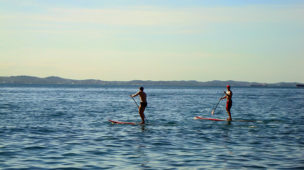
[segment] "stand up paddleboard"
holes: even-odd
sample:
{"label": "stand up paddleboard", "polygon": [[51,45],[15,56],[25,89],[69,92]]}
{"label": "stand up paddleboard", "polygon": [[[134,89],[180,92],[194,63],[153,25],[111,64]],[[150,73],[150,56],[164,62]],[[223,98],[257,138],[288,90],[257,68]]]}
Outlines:
{"label": "stand up paddleboard", "polygon": [[[229,120],[223,119],[209,118],[202,117],[198,116],[197,116],[193,118],[196,119],[204,120],[219,121],[227,121]],[[232,121],[236,122],[234,121],[239,122],[257,122],[254,120],[240,120],[236,119],[238,120],[233,119]]]}
{"label": "stand up paddleboard", "polygon": [[111,120],[108,121],[111,122],[113,124],[123,124],[136,125],[136,123],[132,122],[123,122]]}
{"label": "stand up paddleboard", "polygon": [[196,119],[206,120],[219,121],[228,121],[224,119],[208,118],[203,117],[197,116],[193,118]]}

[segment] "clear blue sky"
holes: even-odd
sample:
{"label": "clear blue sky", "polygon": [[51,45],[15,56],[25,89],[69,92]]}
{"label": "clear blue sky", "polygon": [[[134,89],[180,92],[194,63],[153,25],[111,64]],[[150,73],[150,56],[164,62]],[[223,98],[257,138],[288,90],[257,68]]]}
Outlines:
{"label": "clear blue sky", "polygon": [[200,81],[221,80],[255,81],[260,82],[304,82],[304,55],[304,1],[296,0],[241,0],[237,1],[215,0],[92,0],[0,0],[0,76],[29,75],[42,77],[51,76],[59,76],[67,78],[80,79],[91,78],[105,80],[196,80]]}

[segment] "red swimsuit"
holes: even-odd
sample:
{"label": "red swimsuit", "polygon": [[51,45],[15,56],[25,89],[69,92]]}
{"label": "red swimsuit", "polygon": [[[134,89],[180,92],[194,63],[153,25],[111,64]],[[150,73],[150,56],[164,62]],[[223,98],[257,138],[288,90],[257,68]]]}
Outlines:
{"label": "red swimsuit", "polygon": [[231,97],[227,96],[226,109],[230,111],[230,110],[232,106],[232,98],[231,100],[232,96],[232,92],[230,90],[230,96]]}
{"label": "red swimsuit", "polygon": [[226,105],[226,109],[229,110],[231,109],[232,105],[232,100],[227,100]]}

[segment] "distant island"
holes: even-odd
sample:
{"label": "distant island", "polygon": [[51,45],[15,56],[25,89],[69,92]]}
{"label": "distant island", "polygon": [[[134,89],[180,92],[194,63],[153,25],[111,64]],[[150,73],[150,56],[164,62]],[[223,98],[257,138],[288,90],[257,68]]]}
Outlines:
{"label": "distant island", "polygon": [[0,76],[0,84],[34,84],[45,85],[47,84],[52,85],[56,84],[57,85],[144,85],[153,85],[176,86],[195,86],[199,87],[201,86],[208,87],[225,86],[228,84],[232,86],[245,87],[296,87],[301,83],[293,82],[268,83],[249,82],[241,81],[232,81],[234,80],[222,81],[216,80],[204,82],[197,81],[191,80],[193,81],[148,81],[150,80],[145,81],[141,80],[123,81],[106,81],[94,79],[78,80],[68,79],[54,76],[43,78],[36,77],[32,76],[10,76],[8,77]]}

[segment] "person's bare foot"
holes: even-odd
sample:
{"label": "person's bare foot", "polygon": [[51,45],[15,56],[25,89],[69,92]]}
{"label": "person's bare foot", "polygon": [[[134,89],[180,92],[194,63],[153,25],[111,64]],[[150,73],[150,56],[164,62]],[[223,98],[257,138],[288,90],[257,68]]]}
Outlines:
{"label": "person's bare foot", "polygon": [[232,119],[231,118],[227,118],[227,121],[232,121]]}

